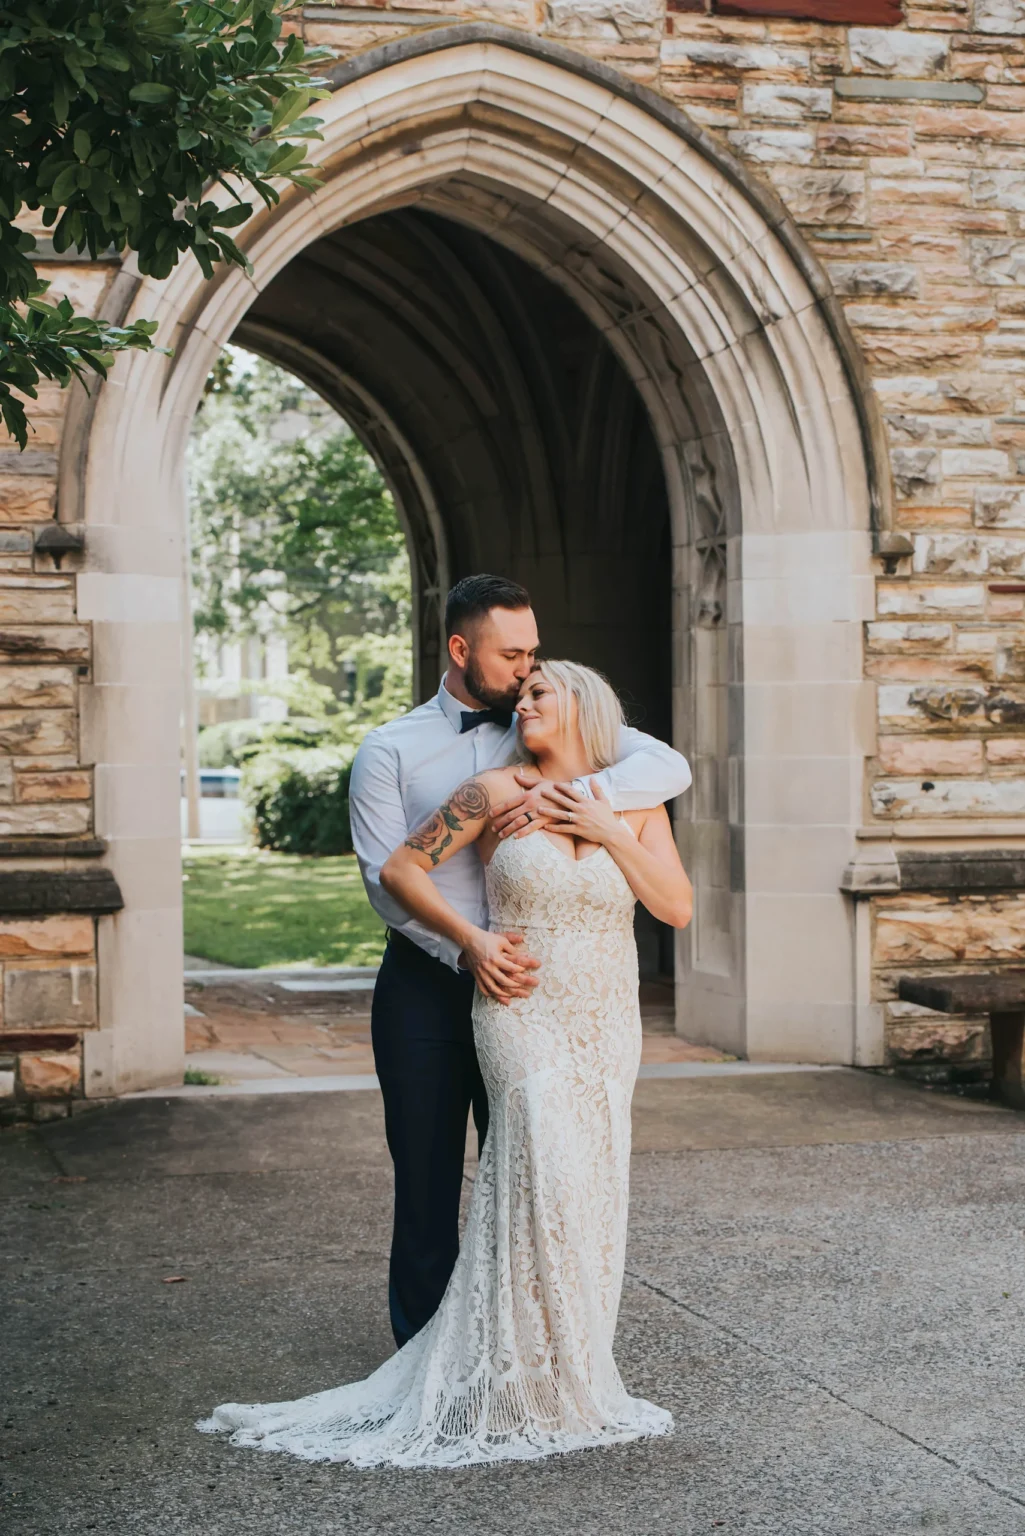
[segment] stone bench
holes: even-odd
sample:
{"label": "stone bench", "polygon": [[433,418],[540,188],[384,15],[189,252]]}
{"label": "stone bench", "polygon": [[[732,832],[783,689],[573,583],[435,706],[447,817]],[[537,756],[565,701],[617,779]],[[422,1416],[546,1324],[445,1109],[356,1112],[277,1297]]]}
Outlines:
{"label": "stone bench", "polygon": [[995,1097],[1018,1109],[1025,1109],[1025,1069],[1022,1064],[1025,1045],[1025,969],[998,973],[963,973],[925,977],[902,977],[898,984],[898,998],[940,1012],[954,1014],[989,1013],[993,1062],[992,1090]]}

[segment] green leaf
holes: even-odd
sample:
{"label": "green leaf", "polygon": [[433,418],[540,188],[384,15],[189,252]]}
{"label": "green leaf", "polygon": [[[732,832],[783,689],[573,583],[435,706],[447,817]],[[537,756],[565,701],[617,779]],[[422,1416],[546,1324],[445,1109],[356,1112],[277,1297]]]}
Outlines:
{"label": "green leaf", "polygon": [[129,100],[147,104],[165,104],[174,98],[175,92],[172,86],[154,81],[148,81],[133,86],[129,92]]}
{"label": "green leaf", "polygon": [[65,167],[56,178],[50,190],[50,196],[58,206],[65,204],[74,193],[78,185],[77,174],[80,167],[77,163],[72,162]]}
{"label": "green leaf", "polygon": [[92,149],[91,137],[85,129],[77,129],[74,134],[73,139],[74,152],[80,161],[84,162],[88,160]]}
{"label": "green leaf", "polygon": [[309,101],[309,91],[298,89],[293,89],[285,92],[279,100],[273,110],[270,124],[272,131],[285,125],[304,111]]}
{"label": "green leaf", "polygon": [[213,224],[222,228],[234,228],[245,222],[252,215],[252,204],[244,203],[217,212],[212,220]]}

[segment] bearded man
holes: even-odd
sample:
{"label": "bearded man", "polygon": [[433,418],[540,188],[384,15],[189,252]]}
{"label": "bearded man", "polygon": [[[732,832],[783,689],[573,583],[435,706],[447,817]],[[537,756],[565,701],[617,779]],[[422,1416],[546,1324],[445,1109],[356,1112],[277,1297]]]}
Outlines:
{"label": "bearded man", "polygon": [[[527,589],[502,577],[484,574],[464,578],[451,589],[446,600],[447,670],[435,698],[368,734],[355,757],[350,785],[352,835],[368,897],[390,931],[372,1002],[372,1040],[395,1176],[394,1222],[389,1275],[389,1308],[393,1332],[400,1348],[429,1321],[440,1303],[458,1254],[458,1219],[469,1108],[481,1147],[487,1130],[488,1105],[474,1046],[471,1010],[475,987],[499,1001],[528,994],[537,964],[516,934],[508,934],[504,955],[478,968],[452,944],[415,921],[382,890],[379,872],[389,856],[441,804],[459,819],[458,785],[514,760],[518,744],[513,712],[523,681],[533,670],[540,640]],[[670,747],[632,728],[622,728],[619,762],[595,776],[615,811],[649,809],[682,793],[692,781],[687,761]],[[480,927],[488,927],[484,870],[473,846],[460,850],[431,874],[439,890],[460,913]],[[494,828],[503,836],[531,834],[560,812],[548,797],[553,786],[542,781],[502,806],[491,808]],[[590,783],[578,779],[575,787],[590,797]]]}

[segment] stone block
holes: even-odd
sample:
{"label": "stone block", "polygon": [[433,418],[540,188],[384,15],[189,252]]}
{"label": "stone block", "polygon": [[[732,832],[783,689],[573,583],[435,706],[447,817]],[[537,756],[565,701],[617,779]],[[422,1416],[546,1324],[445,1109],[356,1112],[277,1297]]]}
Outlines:
{"label": "stone block", "polygon": [[944,478],[997,478],[1007,475],[1010,468],[1007,453],[996,449],[951,448],[941,451],[941,469]]}
{"label": "stone block", "polygon": [[9,664],[0,666],[0,708],[72,708],[75,701],[75,677],[70,667],[28,667]]}
{"label": "stone block", "polygon": [[0,709],[0,751],[13,755],[29,755],[73,752],[77,744],[76,717],[72,710],[31,709],[27,710]]}
{"label": "stone block", "polygon": [[909,498],[922,493],[941,481],[940,454],[933,448],[894,448],[891,452],[891,464],[895,486],[901,496]]}
{"label": "stone block", "polygon": [[793,165],[805,165],[811,163],[814,151],[814,136],[806,131],[780,129],[732,130],[727,135],[729,142],[738,153],[747,158],[763,164],[779,163]]}
{"label": "stone block", "polygon": [[973,519],[979,527],[1025,528],[1025,490],[1012,486],[978,487],[974,496]]}
{"label": "stone block", "polygon": [[90,658],[90,640],[88,627],[81,625],[36,627],[19,625],[0,627],[0,658],[34,663],[66,661],[70,663],[87,664]]}
{"label": "stone block", "polygon": [[977,739],[952,740],[939,737],[919,737],[892,736],[878,738],[877,761],[882,772],[899,776],[910,776],[926,774],[977,774],[983,771],[983,743]]}
{"label": "stone block", "polygon": [[1025,240],[1002,236],[996,237],[976,236],[969,239],[969,261],[971,273],[976,282],[990,286],[1004,287],[1025,284]]}
{"label": "stone block", "polygon": [[959,614],[974,616],[983,612],[985,601],[985,588],[979,584],[964,585],[926,586],[880,582],[878,588],[877,606],[880,616],[914,616],[922,614],[954,615]]}
{"label": "stone block", "polygon": [[863,224],[866,218],[865,177],[862,171],[834,170],[805,170],[798,167],[778,167],[771,175],[777,190],[795,221],[800,224],[823,224],[831,226],[842,226],[850,223]]}
{"label": "stone block", "polygon": [[933,1014],[930,1019],[888,1025],[886,1031],[886,1057],[888,1065],[905,1066],[939,1063],[956,1064],[987,1061],[990,1055],[989,1029],[986,1023],[979,1021],[969,1023]]}
{"label": "stone block", "polygon": [[973,171],[970,177],[971,200],[978,206],[990,206],[1015,211],[1025,211],[1025,170],[990,170]]}
{"label": "stone block", "polygon": [[617,42],[656,40],[661,37],[664,14],[664,0],[548,0],[546,30],[551,35],[567,38]]}
{"label": "stone block", "polygon": [[69,622],[75,618],[73,587],[64,579],[26,577],[6,575],[0,577],[0,624],[15,623],[35,624]]}
{"label": "stone block", "polygon": [[912,566],[915,573],[945,574],[958,576],[992,574],[1025,574],[1025,540],[1006,540],[963,534],[924,534],[915,536]]}
{"label": "stone block", "polygon": [[25,804],[70,801],[89,801],[92,793],[92,778],[87,770],[59,770],[23,774],[18,781],[18,801]]}
{"label": "stone block", "polygon": [[56,482],[52,477],[4,475],[0,477],[0,522],[17,523],[27,523],[46,521],[54,515],[56,492]]}
{"label": "stone block", "polygon": [[895,411],[886,411],[883,416],[892,442],[904,444],[914,444],[934,441],[939,444],[952,443],[961,446],[983,446],[989,443],[992,432],[991,420],[977,417],[917,415]]}
{"label": "stone block", "polygon": [[904,126],[876,126],[860,123],[849,124],[832,123],[818,130],[818,146],[821,154],[863,158],[870,155],[901,156],[909,154],[911,149],[910,129]]}
{"label": "stone block", "polygon": [[979,342],[973,336],[935,335],[925,336],[862,332],[860,337],[862,351],[867,361],[880,369],[893,369],[901,371],[911,367],[933,364],[939,367],[950,366],[960,367],[978,354]]}
{"label": "stone block", "polygon": [[[943,780],[893,779],[876,781],[870,788],[870,798],[873,814],[881,818],[895,819],[1022,816],[1025,812],[1025,777],[1009,779],[965,779]],[[1025,932],[1021,942],[1025,954]]]}
{"label": "stone block", "polygon": [[974,13],[974,26],[978,32],[986,34],[1015,35],[1025,34],[1025,4],[1020,0],[975,0]]}
{"label": "stone block", "polygon": [[828,88],[782,83],[745,84],[743,91],[743,110],[748,117],[765,117],[782,120],[805,121],[810,118],[828,118],[832,110],[832,91]]}
{"label": "stone block", "polygon": [[911,264],[869,261],[861,262],[827,262],[827,270],[836,292],[844,296],[889,295],[917,296],[919,291],[917,270]]}
{"label": "stone block", "polygon": [[1010,400],[1007,384],[974,374],[959,374],[952,376],[908,376],[873,380],[873,386],[880,399],[885,405],[899,410],[941,412],[949,410],[985,416],[996,414],[1008,408]]}
{"label": "stone block", "polygon": [[916,654],[932,654],[949,649],[954,630],[950,624],[931,623],[871,622],[866,627],[867,647],[869,651],[879,653]]}
{"label": "stone block", "polygon": [[79,1051],[63,1053],[22,1053],[18,1059],[18,1072],[21,1090],[26,1097],[55,1097],[68,1095],[79,1089],[81,1082],[81,1057]]}
{"label": "stone block", "polygon": [[971,106],[952,106],[922,106],[916,115],[915,128],[917,138],[921,141],[933,138],[948,139],[961,143],[1025,144],[1025,120],[1021,113],[982,110]]}
{"label": "stone block", "polygon": [[877,712],[880,729],[911,728],[918,730],[933,728],[943,729],[967,719],[974,728],[986,724],[985,709],[987,701],[987,689],[980,686],[957,686],[938,684],[931,686],[886,683],[877,688]]}
{"label": "stone block", "polygon": [[27,530],[15,529],[0,529],[0,553],[7,555],[26,554],[31,554],[34,542],[32,533]]}
{"label": "stone block", "polygon": [[875,940],[875,962],[883,966],[1020,961],[1025,959],[1025,899],[1018,897],[968,897],[940,903],[929,897],[898,896],[879,898],[876,907]]}
{"label": "stone block", "polygon": [[97,1022],[96,971],[94,964],[74,964],[28,967],[6,966],[4,974],[4,1023],[6,1028],[90,1027]]}
{"label": "stone block", "polygon": [[1025,682],[1025,642],[1013,641],[1009,644],[1001,645],[997,650],[995,656],[994,675],[998,681]]}
{"label": "stone block", "polygon": [[8,804],[13,801],[15,784],[14,777],[14,768],[12,760],[8,758],[0,758],[0,803]]}
{"label": "stone block", "polygon": [[40,958],[71,955],[90,956],[94,950],[94,924],[91,917],[79,915],[57,915],[38,919],[0,919],[0,958]]}
{"label": "stone block", "polygon": [[1025,738],[997,738],[986,742],[986,757],[990,764],[996,767],[1012,767],[1025,766]]}
{"label": "stone block", "polygon": [[941,74],[947,64],[950,46],[949,38],[927,32],[921,33],[899,30],[851,27],[848,34],[852,70],[869,74],[924,79]]}
{"label": "stone block", "polygon": [[662,65],[669,67],[706,68],[743,72],[749,70],[763,72],[807,72],[810,67],[810,52],[804,48],[783,47],[761,42],[723,42],[693,38],[673,38],[662,42],[660,53]]}
{"label": "stone block", "polygon": [[89,804],[54,803],[46,805],[30,804],[0,805],[0,837],[24,836],[47,837],[53,836],[80,837],[91,831],[91,808]]}
{"label": "stone block", "polygon": [[15,1091],[15,1072],[12,1070],[0,1070],[0,1099],[10,1099],[14,1097]]}
{"label": "stone block", "polygon": [[978,680],[989,681],[994,673],[992,656],[978,654],[949,656],[896,654],[870,657],[866,660],[865,672],[868,678],[892,680],[919,680],[929,684]]}

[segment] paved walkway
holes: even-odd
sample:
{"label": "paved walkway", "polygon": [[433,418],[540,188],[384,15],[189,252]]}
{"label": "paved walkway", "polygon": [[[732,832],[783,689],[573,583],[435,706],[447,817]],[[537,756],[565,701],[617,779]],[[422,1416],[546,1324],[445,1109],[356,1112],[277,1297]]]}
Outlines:
{"label": "paved walkway", "polygon": [[[308,1080],[320,1076],[371,1076],[374,1072],[370,1035],[371,973],[241,972],[196,971],[186,975],[186,1065],[192,1078],[214,1079],[228,1085],[258,1080]],[[645,1066],[726,1060],[720,1051],[688,1042],[674,1034],[672,988],[644,983],[641,994],[644,1034],[642,1058]]]}
{"label": "paved walkway", "polygon": [[617,1354],[628,1385],[675,1412],[674,1438],[525,1465],[442,1473],[361,1472],[235,1450],[190,1428],[217,1400],[288,1397],[367,1373],[391,1351],[384,1292],[391,1208],[377,1092],[138,1100],[0,1137],[0,1251],[4,1251],[0,1528],[20,1536],[407,1536],[694,1536],[713,1531],[814,1536],[1020,1536],[1025,1529],[1025,1238],[1025,1117],[847,1071],[643,1081],[636,1091],[631,1230]]}

